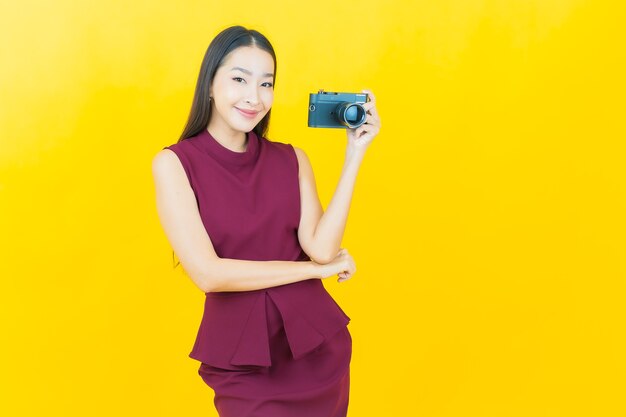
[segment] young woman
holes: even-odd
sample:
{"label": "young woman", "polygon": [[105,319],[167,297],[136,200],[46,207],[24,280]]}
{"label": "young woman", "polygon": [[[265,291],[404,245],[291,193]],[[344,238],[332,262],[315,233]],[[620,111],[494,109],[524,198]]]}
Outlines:
{"label": "young woman", "polygon": [[276,73],[276,57],[270,42],[259,32],[235,25],[219,33],[209,46],[202,63],[188,122],[179,141],[158,152],[152,163],[158,214],[168,240],[187,274],[205,295],[204,313],[190,357],[200,361],[199,375],[215,393],[214,402],[220,417],[266,416],[273,417],[312,416],[327,417],[346,416],[349,397],[349,367],[353,342],[347,327],[350,319],[324,288],[321,280],[337,274],[339,283],[348,279],[356,272],[355,262],[346,249],[340,248],[358,169],[366,150],[381,127],[373,94],[365,89],[371,100],[364,105],[367,112],[366,123],[355,129],[347,129],[346,157],[341,178],[328,209],[323,212],[317,193],[313,171],[304,151],[289,144],[268,140],[265,136],[268,130]]}

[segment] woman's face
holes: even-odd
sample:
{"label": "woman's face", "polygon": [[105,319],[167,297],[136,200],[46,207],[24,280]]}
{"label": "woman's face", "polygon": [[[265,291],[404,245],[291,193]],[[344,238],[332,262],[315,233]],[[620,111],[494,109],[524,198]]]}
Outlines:
{"label": "woman's face", "polygon": [[239,47],[227,55],[225,61],[217,70],[211,86],[211,98],[212,113],[210,123],[215,130],[223,134],[232,135],[238,132],[249,132],[260,122],[270,109],[273,103],[273,82],[274,62],[272,56],[264,50],[254,47]]}

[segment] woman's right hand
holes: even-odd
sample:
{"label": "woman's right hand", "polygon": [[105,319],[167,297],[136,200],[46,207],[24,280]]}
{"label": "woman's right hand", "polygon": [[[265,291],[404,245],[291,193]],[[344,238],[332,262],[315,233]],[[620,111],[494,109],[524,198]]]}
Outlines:
{"label": "woman's right hand", "polygon": [[338,282],[342,282],[348,280],[356,271],[356,266],[354,260],[346,248],[342,248],[331,262],[327,264],[317,264],[320,271],[321,278],[323,279],[331,276],[338,275]]}

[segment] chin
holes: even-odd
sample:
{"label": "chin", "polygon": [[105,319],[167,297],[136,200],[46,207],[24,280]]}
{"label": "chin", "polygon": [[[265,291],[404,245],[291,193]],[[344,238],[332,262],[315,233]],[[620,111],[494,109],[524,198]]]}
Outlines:
{"label": "chin", "polygon": [[237,132],[246,133],[248,133],[252,131],[256,125],[252,126],[231,125],[231,129]]}
{"label": "chin", "polygon": [[244,121],[237,121],[237,123],[233,123],[231,126],[237,130],[248,132],[252,130],[253,128],[259,124],[262,119],[258,119],[260,120],[253,120],[248,122]]}
{"label": "chin", "polygon": [[235,130],[240,132],[247,133],[253,130],[256,125],[256,124],[249,123],[251,124],[243,124],[237,123],[239,124],[233,124],[231,125],[231,129]]}

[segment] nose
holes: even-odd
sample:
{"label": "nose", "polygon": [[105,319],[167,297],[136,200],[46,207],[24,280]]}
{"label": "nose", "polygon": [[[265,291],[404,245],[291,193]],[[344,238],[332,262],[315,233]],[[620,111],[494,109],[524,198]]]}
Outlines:
{"label": "nose", "polygon": [[256,86],[251,86],[251,87],[247,92],[247,97],[245,101],[251,105],[252,106],[257,106],[259,102],[259,95]]}

